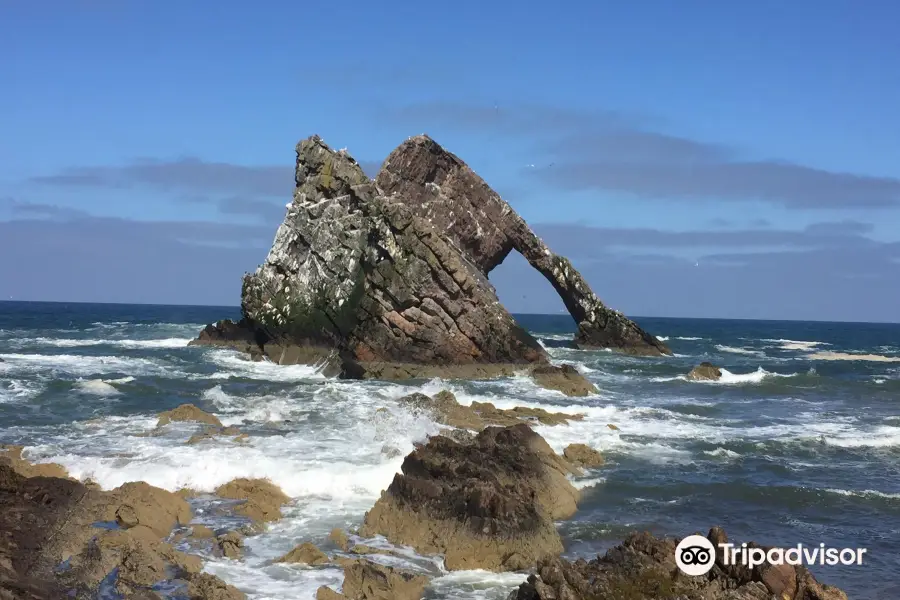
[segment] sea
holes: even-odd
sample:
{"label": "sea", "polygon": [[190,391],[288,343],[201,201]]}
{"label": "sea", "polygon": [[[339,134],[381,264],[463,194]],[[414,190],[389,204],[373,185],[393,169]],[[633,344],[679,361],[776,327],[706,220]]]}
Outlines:
{"label": "sea", "polygon": [[[424,416],[406,412],[396,399],[412,392],[452,391],[462,404],[487,400],[501,407],[528,406],[587,415],[565,426],[535,428],[558,451],[576,441],[600,449],[607,464],[574,480],[584,495],[576,517],[559,523],[568,557],[595,557],[636,530],[681,537],[721,524],[736,543],[753,540],[765,545],[867,549],[862,565],[813,565],[818,580],[842,587],[854,600],[900,599],[900,324],[886,324],[639,318],[638,323],[670,344],[674,357],[644,358],[570,348],[574,322],[566,315],[517,315],[557,361],[574,365],[600,388],[597,395],[575,399],[537,387],[525,376],[478,382],[432,380],[400,383],[344,381],[324,377],[312,367],[250,362],[230,350],[187,346],[205,324],[239,316],[238,308],[1,302],[0,319],[0,443],[25,445],[29,460],[62,463],[74,477],[93,480],[107,490],[136,479],[173,491],[186,487],[206,493],[193,501],[197,522],[216,527],[237,526],[233,518],[220,516],[210,491],[236,477],[269,477],[292,498],[281,519],[247,541],[243,560],[215,558],[205,546],[186,548],[207,558],[206,569],[244,591],[253,600],[311,599],[320,585],[340,586],[342,571],[272,563],[304,540],[322,544],[332,527],[355,528],[399,470],[405,454],[439,427]],[[427,598],[501,600],[525,578],[521,573],[445,572],[440,561],[403,548],[400,556],[380,559],[434,575]],[[158,413],[191,402],[251,435],[247,444],[225,438],[185,445],[197,425],[178,423],[151,437]],[[724,368],[720,382],[693,382],[685,374],[703,360]],[[386,547],[385,539],[365,541]]]}

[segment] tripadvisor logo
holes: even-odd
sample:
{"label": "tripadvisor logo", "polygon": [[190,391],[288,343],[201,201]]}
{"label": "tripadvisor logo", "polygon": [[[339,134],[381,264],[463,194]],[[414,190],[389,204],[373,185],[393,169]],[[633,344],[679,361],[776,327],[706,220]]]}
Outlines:
{"label": "tripadvisor logo", "polygon": [[[744,543],[739,546],[729,543],[718,544],[720,559],[725,566],[742,565],[751,568],[765,564],[780,565],[860,565],[867,550],[863,548],[845,548],[841,549],[826,547],[824,543],[809,548],[800,543],[793,547],[768,549],[749,547]],[[687,575],[697,576],[705,574],[711,570],[716,558],[716,548],[707,538],[700,535],[693,535],[682,539],[675,549],[675,558],[678,568]]]}

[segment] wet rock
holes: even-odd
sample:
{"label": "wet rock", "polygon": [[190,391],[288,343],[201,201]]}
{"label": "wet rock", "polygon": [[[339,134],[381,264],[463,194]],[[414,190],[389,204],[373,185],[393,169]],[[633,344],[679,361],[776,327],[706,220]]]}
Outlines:
{"label": "wet rock", "polygon": [[187,442],[188,445],[196,444],[222,436],[232,436],[234,442],[241,442],[249,438],[248,434],[243,433],[236,427],[232,426],[219,428],[220,427],[210,426],[191,436]]}
{"label": "wet rock", "polygon": [[598,393],[598,389],[571,365],[554,366],[549,365],[532,368],[531,376],[538,385],[545,388],[559,391],[568,396],[582,397]]}
{"label": "wet rock", "polygon": [[197,539],[209,539],[214,537],[214,533],[212,529],[204,525],[199,524],[191,525],[191,536]]}
{"label": "wet rock", "polygon": [[110,502],[107,514],[111,513],[109,520],[113,520],[121,527],[125,529],[142,525],[151,529],[160,537],[167,536],[176,525],[189,523],[192,517],[190,506],[183,498],[168,491],[153,487],[144,482],[129,482],[109,492]]}
{"label": "wet rock", "polygon": [[620,429],[619,427],[613,424],[607,424],[607,427],[611,430],[615,431],[619,431]]}
{"label": "wet rock", "polygon": [[344,595],[326,586],[321,586],[317,589],[316,596],[316,600],[347,600],[347,596]]}
{"label": "wet rock", "polygon": [[343,596],[352,600],[420,600],[429,581],[427,577],[391,567],[380,565],[364,559],[353,562],[344,567],[344,580],[342,588]]}
{"label": "wet rock", "polygon": [[303,564],[315,566],[329,563],[330,561],[327,555],[310,542],[304,542],[293,549],[283,556],[276,560],[276,562]]}
{"label": "wet rock", "polygon": [[235,559],[241,558],[243,554],[244,543],[242,535],[236,532],[232,531],[216,537],[215,549],[217,554],[226,558]]}
{"label": "wet rock", "polygon": [[474,401],[468,407],[458,403],[454,395],[448,391],[441,391],[432,398],[420,393],[416,393],[400,398],[398,402],[415,410],[427,412],[431,418],[442,424],[461,429],[479,431],[491,425],[506,426],[535,421],[545,425],[567,424],[571,420],[580,420],[585,416],[581,414],[552,413],[540,408],[517,407],[507,410],[497,408],[491,403]]}
{"label": "wet rock", "polygon": [[592,468],[602,466],[604,462],[603,456],[596,450],[584,444],[578,443],[567,445],[563,452],[563,457],[579,467]]}
{"label": "wet rock", "polygon": [[246,595],[235,587],[227,584],[217,577],[206,573],[200,573],[189,579],[188,592],[189,600],[246,600]]}
{"label": "wet rock", "polygon": [[173,422],[196,422],[205,423],[216,427],[221,428],[222,424],[217,417],[204,411],[192,404],[183,404],[172,410],[163,412],[159,414],[159,418],[157,424],[157,428]]}
{"label": "wet rock", "polygon": [[721,369],[708,362],[702,362],[688,373],[687,378],[694,381],[718,381],[722,375]]}
{"label": "wet rock", "polygon": [[256,479],[238,478],[221,486],[215,490],[215,494],[223,498],[245,501],[236,508],[235,512],[248,518],[257,523],[276,521],[282,517],[281,506],[289,502],[290,498],[272,482],[265,479]]}
{"label": "wet rock", "polygon": [[[589,600],[602,599],[669,600],[679,599],[732,600],[846,600],[847,596],[840,590],[819,584],[808,570],[803,567],[765,565],[752,571],[745,567],[723,566],[721,554],[707,575],[687,576],[681,574],[675,563],[676,540],[656,538],[645,532],[630,535],[623,543],[591,561],[580,559],[573,563],[555,556],[538,561],[535,573],[509,595],[509,600]],[[720,528],[713,528],[707,537],[714,545],[728,539]]]}
{"label": "wet rock", "polygon": [[[181,497],[140,482],[129,483],[107,492],[88,487],[74,480],[40,476],[25,478],[6,463],[0,467],[0,574],[0,590],[19,590],[21,598],[66,598],[71,590],[79,597],[95,597],[100,583],[113,571],[117,575],[114,583],[116,590],[126,598],[146,596],[147,588],[175,576],[191,583],[203,567],[200,559],[177,551],[162,540],[177,525],[190,521],[190,509]],[[65,560],[68,566],[64,571],[56,568]]]}
{"label": "wet rock", "polygon": [[349,539],[345,531],[339,528],[335,528],[330,533],[328,537],[329,540],[342,551],[347,551],[349,547]]}
{"label": "wet rock", "polygon": [[445,554],[445,564],[449,570],[471,569],[504,570],[507,560],[534,562],[539,557],[561,553],[563,546],[553,521],[571,516],[575,512],[578,493],[566,477],[574,471],[569,463],[555,454],[543,439],[524,423],[512,426],[486,428],[469,444],[463,445],[443,436],[434,437],[406,457],[399,473],[366,517],[360,534],[365,536],[383,535],[393,543],[409,545],[426,554]]}
{"label": "wet rock", "polygon": [[55,463],[32,463],[22,458],[23,447],[11,445],[0,445],[0,464],[5,464],[24,477],[37,477],[35,476],[66,478],[71,478],[65,468]]}

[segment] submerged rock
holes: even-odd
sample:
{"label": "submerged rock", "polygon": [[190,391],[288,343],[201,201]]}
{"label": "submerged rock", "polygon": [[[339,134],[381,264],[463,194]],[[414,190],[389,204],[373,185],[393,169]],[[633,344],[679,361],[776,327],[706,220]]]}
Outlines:
{"label": "submerged rock", "polygon": [[[416,393],[399,398],[399,402],[414,409],[426,412],[437,422],[452,427],[468,430],[480,431],[486,427],[495,425],[506,426],[535,421],[545,425],[567,424],[569,420],[583,420],[584,414],[552,413],[540,408],[516,407],[509,409],[499,409],[491,403],[485,403],[474,401],[468,406],[460,405],[452,393],[445,390],[432,397],[420,393]],[[452,437],[465,434],[451,434]]]}
{"label": "submerged rock", "polygon": [[192,404],[183,404],[172,410],[165,411],[159,414],[157,428],[172,422],[197,422],[209,424],[218,428],[223,428],[222,424],[218,418],[211,414],[206,412]]}
{"label": "submerged rock", "polygon": [[215,548],[217,554],[226,558],[236,559],[240,558],[243,554],[244,543],[242,534],[232,531],[216,537]]}
{"label": "submerged rock", "polygon": [[[689,576],[681,574],[675,562],[676,540],[656,538],[646,532],[632,534],[620,545],[591,561],[580,559],[573,563],[555,556],[538,561],[536,573],[509,595],[509,600],[594,600],[599,599],[670,600],[677,599],[730,600],[847,600],[847,595],[839,589],[818,583],[810,572],[802,566],[777,566],[765,564],[752,570],[745,566],[723,565],[723,551],[719,550],[713,568],[705,575]],[[724,531],[714,527],[707,536],[714,546],[727,540]]]}
{"label": "submerged rock", "polygon": [[578,493],[566,476],[574,471],[568,462],[556,455],[543,439],[524,423],[508,427],[490,427],[481,431],[471,443],[463,445],[443,436],[434,437],[406,457],[399,473],[365,518],[360,534],[368,537],[380,534],[392,542],[411,546],[426,554],[444,554],[446,567],[451,570],[470,569],[504,570],[520,568],[543,556],[559,554],[564,549],[553,520],[570,517],[575,511]]}
{"label": "submerged rock", "polygon": [[688,373],[687,378],[696,381],[717,381],[721,379],[722,373],[720,368],[708,362],[702,362]]}
{"label": "submerged rock", "polygon": [[[392,153],[376,184],[345,151],[334,152],[317,135],[298,143],[294,197],[264,264],[243,279],[241,322],[222,321],[206,327],[192,344],[231,346],[281,364],[320,364],[325,372],[351,378],[403,379],[421,377],[480,378],[512,374],[527,366],[549,364],[547,353],[501,305],[486,275],[515,247],[554,283],[579,325],[579,339],[583,345],[617,348],[644,354],[668,353],[668,349],[620,314],[604,307],[569,263],[551,253],[519,217],[464,164],[428,138],[412,138]],[[474,239],[484,230],[483,243]]]}

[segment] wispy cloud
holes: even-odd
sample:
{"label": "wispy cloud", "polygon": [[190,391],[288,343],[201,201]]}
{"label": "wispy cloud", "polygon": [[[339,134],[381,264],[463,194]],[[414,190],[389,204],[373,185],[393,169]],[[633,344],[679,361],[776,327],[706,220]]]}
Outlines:
{"label": "wispy cloud", "polygon": [[389,116],[419,125],[420,129],[450,124],[478,133],[501,133],[522,138],[522,143],[531,143],[539,159],[523,173],[543,183],[567,190],[606,190],[630,194],[641,198],[685,202],[710,201],[760,201],[792,209],[807,210],[852,208],[865,209],[900,207],[900,178],[829,170],[772,158],[754,158],[731,146],[663,132],[661,121],[617,111],[586,111],[536,105],[511,107],[429,102],[391,110]]}

